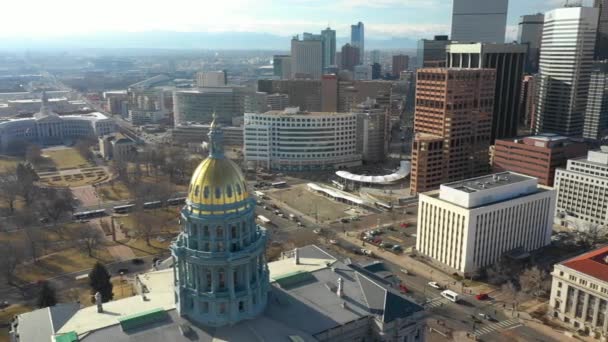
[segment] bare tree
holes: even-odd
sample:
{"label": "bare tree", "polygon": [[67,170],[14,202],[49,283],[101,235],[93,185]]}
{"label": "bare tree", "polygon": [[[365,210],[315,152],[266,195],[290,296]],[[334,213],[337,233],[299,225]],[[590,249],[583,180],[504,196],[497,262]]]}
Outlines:
{"label": "bare tree", "polygon": [[96,227],[85,225],[78,229],[77,238],[80,247],[86,252],[89,257],[93,257],[93,251],[102,244],[104,237],[102,233]]}
{"label": "bare tree", "polygon": [[589,247],[593,247],[597,244],[605,241],[608,234],[608,230],[606,227],[599,225],[595,223],[587,222],[578,222],[575,224],[577,231],[579,234],[580,243],[584,245]]}
{"label": "bare tree", "polygon": [[4,279],[8,285],[15,286],[15,274],[17,267],[23,260],[23,255],[22,251],[23,249],[16,245],[15,242],[9,241],[0,241],[0,272],[2,272]]}
{"label": "bare tree", "polygon": [[521,297],[521,296],[520,292],[516,286],[513,282],[509,281],[509,282],[505,283],[501,286],[501,290],[503,294],[505,297],[505,302],[512,304],[512,308],[515,310],[518,306],[518,302]]}
{"label": "bare tree", "polygon": [[15,203],[17,199],[20,187],[18,178],[16,174],[16,168],[12,168],[5,173],[0,174],[0,198],[5,202],[9,209],[9,213],[12,214],[14,213],[14,209]]}
{"label": "bare tree", "polygon": [[27,163],[19,163],[16,168],[15,172],[19,183],[18,189],[18,193],[25,201],[28,205],[32,203],[33,196],[37,188],[34,182],[38,180],[38,177],[34,169],[31,164]]}
{"label": "bare tree", "polygon": [[133,223],[135,232],[139,237],[143,238],[148,246],[151,246],[150,241],[153,235],[158,232],[160,224],[159,223],[159,218],[153,215],[142,210],[136,210],[132,215]]}
{"label": "bare tree", "polygon": [[42,160],[42,152],[41,147],[35,144],[31,144],[27,146],[25,154],[25,159],[29,162],[35,165],[39,164]]}
{"label": "bare tree", "polygon": [[56,224],[61,218],[67,214],[72,212],[76,204],[70,190],[66,189],[57,189],[49,188],[42,191],[41,190],[39,198],[36,202],[37,207],[41,213],[42,213]]}
{"label": "bare tree", "polygon": [[525,270],[519,277],[519,281],[522,291],[538,297],[542,296],[546,294],[549,288],[548,279],[549,278],[547,272],[541,269],[536,266]]}
{"label": "bare tree", "polygon": [[36,221],[36,217],[31,211],[21,211],[13,216],[13,220],[19,228],[23,229],[25,236],[25,241],[34,262],[37,262],[41,253],[40,249],[44,249],[47,245],[46,236],[39,226],[39,222]]}
{"label": "bare tree", "polygon": [[510,270],[506,266],[504,262],[500,261],[485,269],[485,271],[488,282],[494,285],[499,285],[504,283],[511,278]]}

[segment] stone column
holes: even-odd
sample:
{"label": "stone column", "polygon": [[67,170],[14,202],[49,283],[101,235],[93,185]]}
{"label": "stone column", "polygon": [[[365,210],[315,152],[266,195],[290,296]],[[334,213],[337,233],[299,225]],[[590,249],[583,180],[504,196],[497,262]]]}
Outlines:
{"label": "stone column", "polygon": [[217,292],[218,284],[218,273],[217,268],[213,268],[210,270],[211,274],[211,292],[215,293]]}
{"label": "stone column", "polygon": [[248,262],[245,266],[246,287],[248,293],[250,296],[251,286],[251,262]]}
{"label": "stone column", "polygon": [[587,311],[588,307],[589,299],[589,294],[586,292],[584,292],[583,305],[582,315],[581,320],[584,322],[586,322]]}
{"label": "stone column", "polygon": [[572,316],[572,317],[576,317],[576,309],[578,302],[578,297],[579,289],[575,288],[574,289],[572,304],[572,307],[570,308],[570,312]]}
{"label": "stone column", "polygon": [[225,270],[225,280],[227,283],[230,296],[230,297],[233,301],[235,298],[234,274],[234,268],[232,267],[227,267]]}
{"label": "stone column", "polygon": [[592,323],[591,321],[592,326],[596,327],[598,326],[603,322],[597,322],[598,318],[599,308],[601,300],[601,298],[597,296],[595,296],[595,301],[594,305]]}

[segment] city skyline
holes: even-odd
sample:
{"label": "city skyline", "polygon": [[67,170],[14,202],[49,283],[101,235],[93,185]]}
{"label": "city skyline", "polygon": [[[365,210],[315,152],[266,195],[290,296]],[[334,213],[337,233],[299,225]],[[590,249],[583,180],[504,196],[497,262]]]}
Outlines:
{"label": "city skyline", "polygon": [[[412,39],[431,38],[435,34],[446,34],[450,33],[452,0],[393,0],[371,1],[361,0],[339,1],[329,4],[316,0],[295,0],[278,3],[268,0],[254,3],[250,0],[229,0],[216,4],[200,4],[191,0],[178,0],[170,7],[141,6],[138,1],[126,3],[110,0],[92,17],[81,15],[76,10],[77,4],[71,0],[58,0],[57,2],[37,4],[37,11],[32,12],[29,4],[14,2],[6,4],[6,13],[18,13],[8,17],[0,25],[0,37],[37,38],[127,32],[212,32],[264,33],[287,37],[300,32],[321,30],[328,26],[337,31],[337,37],[349,37],[351,23],[362,21],[366,27],[366,38],[375,39],[406,38]],[[564,5],[562,0],[510,0],[507,24],[507,42],[516,39],[518,18],[522,15],[545,11]],[[18,24],[24,20],[19,13],[28,13],[28,25]],[[583,0],[585,6],[591,5],[590,0]],[[120,5],[121,11],[111,10]],[[183,7],[194,10],[183,11]],[[133,13],[143,14],[134,17]]]}

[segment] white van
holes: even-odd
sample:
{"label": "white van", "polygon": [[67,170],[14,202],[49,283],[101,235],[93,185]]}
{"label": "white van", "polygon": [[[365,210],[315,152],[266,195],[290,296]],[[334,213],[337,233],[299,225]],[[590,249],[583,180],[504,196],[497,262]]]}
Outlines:
{"label": "white van", "polygon": [[441,296],[455,303],[457,303],[459,299],[459,295],[455,292],[450,290],[446,290],[442,292],[441,291]]}

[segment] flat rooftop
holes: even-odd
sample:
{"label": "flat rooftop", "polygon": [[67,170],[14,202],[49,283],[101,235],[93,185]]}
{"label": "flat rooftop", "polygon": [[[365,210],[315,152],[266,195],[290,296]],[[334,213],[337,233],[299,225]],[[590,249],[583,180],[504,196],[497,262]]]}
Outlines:
{"label": "flat rooftop", "polygon": [[354,115],[351,113],[327,112],[314,112],[295,110],[291,110],[287,109],[283,111],[275,111],[268,111],[261,114],[254,114],[257,115],[263,115],[284,116],[347,116]]}
{"label": "flat rooftop", "polygon": [[[540,192],[547,191],[543,188],[539,188],[537,178],[508,171],[455,182],[440,185],[439,199],[464,208],[471,209],[498,203],[533,194]],[[428,195],[436,198],[437,193],[433,192]]]}
{"label": "flat rooftop", "polygon": [[499,173],[473,178],[462,181],[455,182],[444,184],[442,186],[468,193],[472,193],[486,191],[488,190],[511,185],[527,181],[535,178],[520,174],[508,172]]}

